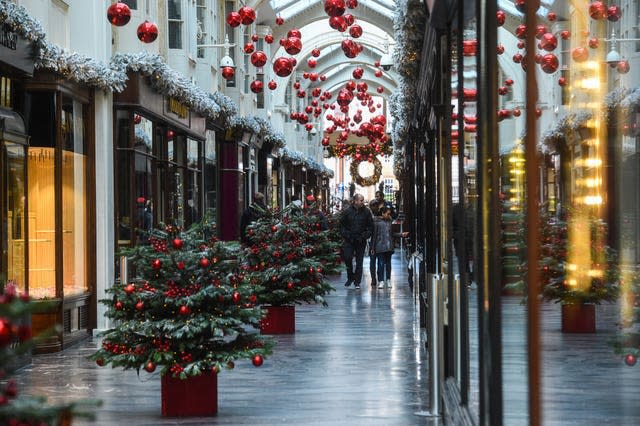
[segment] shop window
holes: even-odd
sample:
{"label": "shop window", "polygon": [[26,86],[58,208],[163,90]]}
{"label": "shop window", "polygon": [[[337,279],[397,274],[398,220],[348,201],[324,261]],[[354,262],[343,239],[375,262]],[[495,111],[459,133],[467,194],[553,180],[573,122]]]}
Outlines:
{"label": "shop window", "polygon": [[204,214],[209,218],[216,219],[217,209],[217,180],[216,157],[215,131],[207,131],[207,138],[204,145],[203,187],[204,195]]}
{"label": "shop window", "polygon": [[0,216],[2,227],[0,231],[0,239],[3,248],[0,260],[0,277],[13,282],[20,291],[25,291],[26,277],[26,225],[25,204],[26,190],[25,186],[26,170],[25,146],[5,141],[0,141],[2,148],[0,155],[0,177],[2,200],[2,210]]}
{"label": "shop window", "polygon": [[185,216],[185,225],[188,226],[201,219],[200,190],[201,174],[199,165],[201,153],[201,144],[198,140],[187,139],[187,163],[185,185],[186,199],[184,204]]}
{"label": "shop window", "polygon": [[[258,93],[257,94],[257,108],[260,109],[264,109],[264,90]],[[257,74],[257,80],[263,83],[264,83],[264,74]]]}
{"label": "shop window", "polygon": [[122,3],[125,3],[131,9],[138,9],[137,2],[137,0],[118,0]]}
{"label": "shop window", "polygon": [[182,49],[182,38],[183,22],[181,8],[181,0],[168,0],[168,31],[169,49]]}

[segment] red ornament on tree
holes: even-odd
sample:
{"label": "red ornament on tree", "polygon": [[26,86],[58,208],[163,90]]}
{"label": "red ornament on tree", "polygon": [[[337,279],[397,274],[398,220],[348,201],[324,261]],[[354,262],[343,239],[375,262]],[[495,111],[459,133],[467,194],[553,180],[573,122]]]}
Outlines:
{"label": "red ornament on tree", "polygon": [[241,298],[240,292],[234,291],[232,295],[232,301],[237,304],[238,303],[240,302]]}
{"label": "red ornament on tree", "polygon": [[184,243],[182,239],[178,238],[175,238],[172,242],[173,247],[178,250],[182,248]]}
{"label": "red ornament on tree", "polygon": [[188,315],[191,313],[191,309],[187,306],[185,305],[181,305],[179,309],[180,316],[181,315]]}
{"label": "red ornament on tree", "polygon": [[343,15],[346,9],[346,5],[344,0],[324,0],[324,10],[330,17],[334,17]]}
{"label": "red ornament on tree", "polygon": [[208,258],[204,257],[199,260],[199,265],[203,268],[207,268],[210,264],[210,262]]}
{"label": "red ornament on tree", "polygon": [[261,93],[263,90],[264,86],[262,81],[258,80],[251,81],[250,88],[253,93]]}
{"label": "red ornament on tree", "polygon": [[104,359],[100,358],[99,358],[97,359],[96,360],[96,364],[101,367],[104,366]]}
{"label": "red ornament on tree", "polygon": [[127,24],[130,20],[131,16],[131,11],[127,4],[120,2],[118,2],[110,5],[107,11],[107,17],[110,23],[115,26],[123,26]]}
{"label": "red ornament on tree", "polygon": [[155,371],[156,367],[156,365],[152,362],[150,361],[145,364],[144,368],[148,373],[152,373]]}
{"label": "red ornament on tree", "polygon": [[151,266],[154,270],[158,270],[162,267],[162,263],[160,259],[154,259],[151,264]]}
{"label": "red ornament on tree", "polygon": [[266,64],[267,60],[267,55],[262,51],[257,51],[253,53],[252,52],[250,59],[252,64],[256,67],[262,67]]}
{"label": "red ornament on tree", "polygon": [[257,367],[261,366],[262,365],[264,360],[262,355],[258,354],[257,354],[253,356],[252,361],[253,365]]}
{"label": "red ornament on tree", "polygon": [[114,306],[116,310],[122,310],[124,307],[123,303],[120,301],[116,301],[115,305]]}
{"label": "red ornament on tree", "polygon": [[135,291],[135,286],[132,284],[127,284],[124,289],[125,293],[130,295],[131,294]]}
{"label": "red ornament on tree", "polygon": [[632,354],[627,354],[624,359],[625,364],[629,366],[633,366],[635,365],[637,361],[637,357]]}
{"label": "red ornament on tree", "polygon": [[139,40],[145,43],[150,43],[156,40],[158,33],[158,29],[156,24],[148,21],[145,21],[139,25],[137,29],[137,36]]}
{"label": "red ornament on tree", "polygon": [[136,310],[140,311],[144,309],[144,302],[142,301],[138,301],[135,306]]}
{"label": "red ornament on tree", "polygon": [[255,10],[250,7],[246,6],[244,6],[238,10],[238,14],[240,15],[242,24],[247,26],[252,24],[255,20],[256,18],[256,14]]}

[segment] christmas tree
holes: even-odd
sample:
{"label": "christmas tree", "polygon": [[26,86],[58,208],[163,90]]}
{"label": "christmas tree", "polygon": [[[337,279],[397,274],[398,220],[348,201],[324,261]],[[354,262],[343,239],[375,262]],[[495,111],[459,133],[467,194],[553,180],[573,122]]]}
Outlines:
{"label": "christmas tree", "polygon": [[233,368],[235,359],[248,358],[257,366],[263,364],[263,357],[270,353],[271,344],[251,330],[258,327],[262,312],[256,304],[257,297],[246,276],[239,271],[237,259],[239,248],[237,244],[219,241],[206,223],[195,225],[186,232],[171,226],[149,232],[149,245],[142,245],[121,251],[135,271],[136,278],[123,283],[117,283],[108,291],[112,298],[101,301],[108,306],[106,315],[118,325],[103,333],[102,348],[92,355],[97,364],[138,370],[142,368],[150,373],[161,367],[161,375],[169,374],[182,379],[209,371],[219,372],[223,366]]}
{"label": "christmas tree", "polygon": [[14,283],[10,282],[3,284],[0,280],[0,377],[2,381],[0,385],[0,424],[11,425],[39,426],[44,425],[69,425],[74,417],[81,417],[94,418],[89,410],[100,404],[94,400],[82,400],[71,404],[47,405],[46,398],[19,394],[17,384],[12,376],[20,358],[27,356],[35,345],[35,339],[31,339],[31,327],[28,319],[35,307],[26,294],[18,294]]}
{"label": "christmas tree", "polygon": [[304,214],[294,214],[286,209],[282,212],[272,211],[249,226],[247,232],[249,244],[244,250],[243,263],[251,282],[256,285],[259,304],[277,306],[316,302],[326,306],[324,296],[334,289],[325,278],[325,274],[334,273],[339,270],[338,244],[330,239],[328,230],[322,230],[322,220],[316,213]]}
{"label": "christmas tree", "polygon": [[633,366],[637,363],[637,359],[640,355],[640,272],[627,272],[625,277],[621,280],[623,309],[622,310],[622,328],[615,340],[613,342],[614,349],[616,353],[624,356],[624,360],[627,365]]}

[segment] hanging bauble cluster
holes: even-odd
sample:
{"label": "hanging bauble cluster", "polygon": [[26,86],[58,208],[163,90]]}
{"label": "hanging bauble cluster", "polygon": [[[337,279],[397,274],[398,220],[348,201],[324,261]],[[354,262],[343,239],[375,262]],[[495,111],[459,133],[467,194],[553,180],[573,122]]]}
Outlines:
{"label": "hanging bauble cluster", "polygon": [[[127,4],[121,2],[117,2],[110,5],[107,10],[107,18],[110,23],[115,26],[124,26],[131,20],[131,11]],[[156,24],[145,20],[145,21],[138,26],[137,31],[137,36],[139,40],[145,43],[150,43],[156,40],[158,35],[158,28]]]}

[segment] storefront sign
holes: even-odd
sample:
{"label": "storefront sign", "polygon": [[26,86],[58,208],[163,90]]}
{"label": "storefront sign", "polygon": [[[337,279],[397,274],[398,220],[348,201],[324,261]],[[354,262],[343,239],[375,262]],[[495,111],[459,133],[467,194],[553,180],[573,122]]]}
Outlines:
{"label": "storefront sign", "polygon": [[19,37],[17,33],[10,31],[8,26],[0,26],[0,55],[1,61],[16,69],[29,75],[33,75],[35,55],[35,49],[34,45],[25,39]]}
{"label": "storefront sign", "polygon": [[189,120],[190,112],[189,108],[184,104],[172,97],[166,97],[165,100],[165,115],[173,117],[175,119],[177,118],[178,120],[187,126],[191,125]]}

